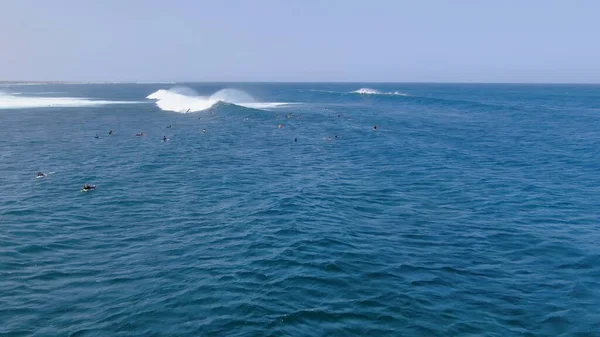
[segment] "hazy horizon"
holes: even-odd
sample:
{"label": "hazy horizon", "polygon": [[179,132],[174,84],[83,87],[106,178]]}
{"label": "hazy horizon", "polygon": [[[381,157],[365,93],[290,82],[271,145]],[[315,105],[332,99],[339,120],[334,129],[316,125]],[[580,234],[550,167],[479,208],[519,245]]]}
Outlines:
{"label": "hazy horizon", "polygon": [[25,84],[29,83],[42,84],[408,84],[437,84],[441,85],[446,84],[451,85],[458,84],[505,85],[586,85],[595,86],[600,85],[600,82],[488,82],[468,81],[461,82],[455,81],[441,81],[437,82],[431,81],[193,81],[195,80],[187,81],[113,81],[109,80],[101,81],[79,81],[57,80],[4,80],[0,79],[0,83],[10,83]]}
{"label": "hazy horizon", "polygon": [[51,3],[30,3],[18,1],[0,2],[0,42],[5,52],[0,54],[0,81],[41,82],[199,82],[226,83],[241,82],[384,83],[433,83],[600,84],[600,46],[595,42],[600,23],[594,16],[600,11],[600,3],[586,0],[573,3],[561,1],[510,1],[495,3],[433,1],[422,3],[403,1],[379,0],[367,3],[358,0],[290,3],[272,0],[249,2],[231,0],[215,2],[180,1],[171,3],[135,0],[124,2],[111,0],[100,3],[82,3],[72,0],[64,0]]}

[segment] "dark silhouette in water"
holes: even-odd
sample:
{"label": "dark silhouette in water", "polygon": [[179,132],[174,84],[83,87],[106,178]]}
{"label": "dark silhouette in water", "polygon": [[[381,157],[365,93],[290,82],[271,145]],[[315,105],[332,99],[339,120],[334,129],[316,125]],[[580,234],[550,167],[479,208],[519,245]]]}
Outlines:
{"label": "dark silhouette in water", "polygon": [[171,128],[172,126],[173,125],[169,125],[165,128]]}
{"label": "dark silhouette in water", "polygon": [[297,138],[294,138],[294,142],[297,142]]}
{"label": "dark silhouette in water", "polygon": [[376,131],[378,127],[376,126],[378,125],[374,125],[372,129],[374,130],[372,131]]}
{"label": "dark silhouette in water", "polygon": [[99,139],[100,138],[98,134],[96,134],[94,138]]}
{"label": "dark silhouette in water", "polygon": [[96,188],[96,186],[94,185],[85,184],[82,190],[82,191],[86,191],[95,190]]}
{"label": "dark silhouette in water", "polygon": [[113,134],[113,130],[110,130],[108,134],[111,135]]}

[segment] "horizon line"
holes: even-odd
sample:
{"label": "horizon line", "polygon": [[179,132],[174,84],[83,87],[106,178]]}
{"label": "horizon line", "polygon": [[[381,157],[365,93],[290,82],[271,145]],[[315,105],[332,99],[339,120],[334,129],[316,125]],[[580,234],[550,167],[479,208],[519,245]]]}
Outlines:
{"label": "horizon line", "polygon": [[492,84],[515,85],[600,85],[600,82],[494,82],[472,81],[381,81],[199,81],[195,80],[169,81],[81,81],[59,80],[0,80],[0,83],[7,83],[14,84],[25,83],[48,84],[184,84],[191,83],[214,84],[305,84]]}

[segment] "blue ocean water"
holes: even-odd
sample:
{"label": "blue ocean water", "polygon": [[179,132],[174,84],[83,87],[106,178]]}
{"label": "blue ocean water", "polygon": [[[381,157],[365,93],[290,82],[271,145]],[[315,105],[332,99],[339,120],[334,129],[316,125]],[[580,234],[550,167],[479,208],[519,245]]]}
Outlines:
{"label": "blue ocean water", "polygon": [[[600,85],[370,84],[155,84],[85,84],[1,85],[0,93],[0,336],[600,336]],[[97,190],[80,194],[84,183],[96,184]],[[225,87],[239,90],[212,95]],[[49,175],[36,180],[37,170]]]}

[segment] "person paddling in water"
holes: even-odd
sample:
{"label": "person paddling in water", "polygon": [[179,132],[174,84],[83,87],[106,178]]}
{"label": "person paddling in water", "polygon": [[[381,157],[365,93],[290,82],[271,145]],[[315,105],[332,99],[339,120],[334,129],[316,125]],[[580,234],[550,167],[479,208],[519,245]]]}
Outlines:
{"label": "person paddling in water", "polygon": [[82,191],[86,191],[95,190],[96,188],[96,186],[94,185],[85,184],[82,190]]}
{"label": "person paddling in water", "polygon": [[145,136],[145,134],[146,133],[143,132],[135,134],[135,136],[142,137],[140,136]]}
{"label": "person paddling in water", "polygon": [[111,135],[113,135],[113,130],[110,130],[108,134]]}
{"label": "person paddling in water", "polygon": [[37,172],[36,175],[36,177],[41,178],[41,177],[45,177],[47,175],[42,172]]}

